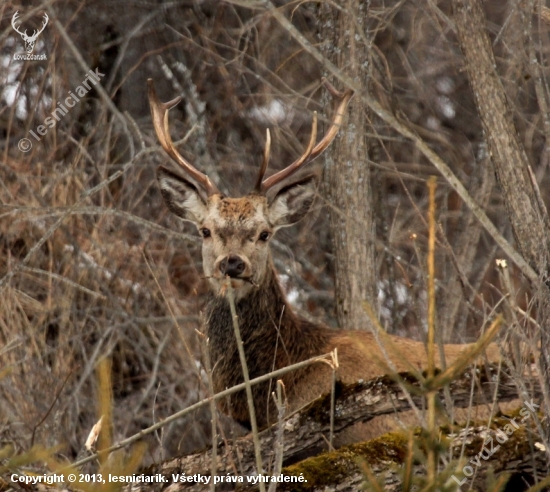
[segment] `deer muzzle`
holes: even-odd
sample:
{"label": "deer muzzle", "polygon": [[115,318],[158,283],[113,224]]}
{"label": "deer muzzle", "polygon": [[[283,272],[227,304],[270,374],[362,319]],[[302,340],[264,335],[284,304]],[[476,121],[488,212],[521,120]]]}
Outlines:
{"label": "deer muzzle", "polygon": [[246,269],[246,264],[244,260],[238,255],[231,254],[224,258],[223,258],[219,264],[219,270],[223,276],[228,276],[231,278],[238,278],[242,276]]}

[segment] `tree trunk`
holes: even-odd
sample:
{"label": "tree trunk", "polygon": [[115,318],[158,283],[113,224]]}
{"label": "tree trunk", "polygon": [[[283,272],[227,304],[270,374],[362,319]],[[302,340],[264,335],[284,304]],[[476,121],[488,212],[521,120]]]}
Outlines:
{"label": "tree trunk", "polygon": [[512,112],[496,69],[496,63],[489,38],[485,29],[485,19],[480,0],[452,0],[460,45],[464,55],[466,67],[498,182],[502,190],[506,207],[518,248],[524,257],[540,275],[547,277],[550,240],[548,229],[548,218],[539,205],[530,175],[530,164],[513,122]]}
{"label": "tree trunk", "polygon": [[[327,154],[324,181],[330,209],[331,232],[335,255],[335,294],[337,319],[340,326],[348,328],[366,328],[370,322],[362,306],[363,301],[368,301],[376,311],[376,284],[373,212],[367,139],[368,127],[365,106],[356,98],[351,102],[348,119],[343,128],[341,134]],[[367,84],[369,63],[365,24],[366,20],[366,4],[357,0],[348,0],[341,4],[341,9],[332,9],[328,3],[321,6],[321,38],[324,54],[353,78]]]}
{"label": "tree trunk", "polygon": [[541,328],[541,358],[542,374],[546,374],[547,381],[545,390],[546,410],[550,412],[550,331],[547,324],[550,319],[550,309],[548,285],[550,247],[549,220],[546,210],[539,197],[538,188],[532,174],[527,156],[514,125],[512,111],[496,69],[496,63],[491,44],[485,28],[485,17],[480,0],[453,0],[454,15],[460,46],[464,56],[465,64],[488,146],[518,249],[531,266],[541,276],[541,285],[537,292],[539,321]]}

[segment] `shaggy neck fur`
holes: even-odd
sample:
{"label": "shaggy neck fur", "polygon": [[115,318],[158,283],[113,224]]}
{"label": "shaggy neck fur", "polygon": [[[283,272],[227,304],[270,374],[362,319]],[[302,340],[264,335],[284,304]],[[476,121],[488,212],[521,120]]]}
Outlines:
{"label": "shaggy neck fur", "polygon": [[[244,347],[250,379],[320,354],[326,346],[329,338],[327,330],[322,329],[295,315],[287,303],[272,266],[270,267],[262,285],[252,291],[248,296],[237,301],[235,306]],[[243,382],[242,369],[233,327],[229,304],[225,296],[213,296],[208,306],[207,333],[213,370],[214,388],[216,392]],[[273,421],[273,405],[270,395],[275,389],[275,380],[253,386],[254,400],[258,425],[264,426]],[[245,391],[227,397],[227,401],[221,403],[221,409],[243,424],[249,427],[249,416]],[[287,389],[293,387],[295,382],[307,374],[308,369],[289,374],[282,378]]]}

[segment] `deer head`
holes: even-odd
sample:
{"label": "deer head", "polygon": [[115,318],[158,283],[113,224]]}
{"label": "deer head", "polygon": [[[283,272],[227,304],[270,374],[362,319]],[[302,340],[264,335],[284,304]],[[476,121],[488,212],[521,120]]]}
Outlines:
{"label": "deer head", "polygon": [[12,26],[15,31],[20,34],[23,39],[25,43],[25,47],[28,54],[31,54],[34,49],[35,44],[36,40],[45,28],[48,23],[49,19],[48,15],[45,12],[43,19],[42,27],[38,30],[34,30],[34,33],[30,36],[27,35],[27,29],[25,32],[21,32],[16,25],[16,21],[19,16],[18,10],[12,17]]}
{"label": "deer head", "polygon": [[283,187],[268,199],[267,192],[321,154],[330,144],[336,135],[343,119],[346,108],[353,94],[351,89],[342,94],[325,80],[325,85],[336,101],[336,110],[330,126],[324,137],[316,144],[317,120],[314,114],[310,141],[304,153],[288,167],[265,179],[270,153],[270,135],[268,129],[263,160],[255,188],[243,198],[232,198],[224,196],[205,174],[201,173],[180,154],[174,146],[169,132],[168,111],[181,101],[181,96],[165,104],[159,101],[151,78],[148,82],[149,99],[154,127],[161,146],[182,169],[187,177],[181,176],[161,166],[156,172],[161,193],[169,209],[180,218],[194,223],[203,239],[202,250],[204,272],[215,292],[219,291],[225,278],[230,277],[237,299],[246,296],[251,289],[264,283],[270,265],[269,242],[279,228],[294,224],[305,216],[313,205],[318,180],[312,175],[293,182]]}

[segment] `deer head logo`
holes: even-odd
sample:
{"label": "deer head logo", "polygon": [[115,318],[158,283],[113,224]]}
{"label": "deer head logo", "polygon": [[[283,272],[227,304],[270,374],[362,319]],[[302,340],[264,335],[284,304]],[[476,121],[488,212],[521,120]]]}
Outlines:
{"label": "deer head logo", "polygon": [[42,32],[48,23],[49,19],[48,15],[45,12],[43,23],[39,30],[34,30],[34,32],[31,36],[27,35],[27,30],[21,32],[16,24],[16,22],[19,16],[19,12],[17,10],[12,19],[12,26],[15,31],[20,34],[25,43],[25,48],[27,53],[30,54],[32,53],[34,49],[35,43],[38,37]]}

